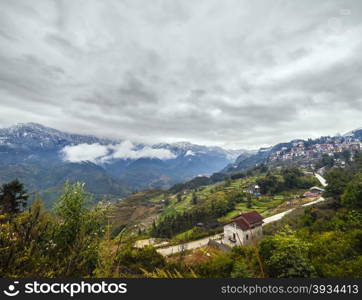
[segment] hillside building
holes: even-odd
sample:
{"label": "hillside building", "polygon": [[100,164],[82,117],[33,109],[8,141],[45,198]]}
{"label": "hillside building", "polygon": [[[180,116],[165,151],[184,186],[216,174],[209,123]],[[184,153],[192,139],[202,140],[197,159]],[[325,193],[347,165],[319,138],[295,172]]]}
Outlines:
{"label": "hillside building", "polygon": [[243,213],[236,216],[232,219],[232,221],[224,226],[224,232],[223,243],[224,243],[230,246],[235,246],[246,245],[254,243],[262,237],[262,231],[263,217],[256,211],[250,211],[252,212]]}

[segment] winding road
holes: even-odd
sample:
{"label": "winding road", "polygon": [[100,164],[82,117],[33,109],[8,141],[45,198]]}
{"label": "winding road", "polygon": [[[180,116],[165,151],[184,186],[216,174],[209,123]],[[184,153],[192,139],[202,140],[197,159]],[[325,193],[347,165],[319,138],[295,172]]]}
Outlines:
{"label": "winding road", "polygon": [[[263,219],[264,223],[263,226],[272,222],[282,219],[285,215],[290,213],[291,212],[297,208],[293,208],[291,209],[290,209],[281,213],[279,213],[270,217]],[[325,201],[325,200],[321,195],[321,197],[314,201],[309,202],[302,205],[301,206],[301,207],[305,207],[321,202]],[[327,183],[325,179],[320,175],[316,173],[315,176],[319,181],[323,187],[327,187]]]}
{"label": "winding road", "polygon": [[322,176],[317,173],[315,173],[315,177],[319,180],[322,186],[325,187],[327,186],[327,182]]}
{"label": "winding road", "polygon": [[[221,234],[210,236],[194,241],[183,244],[181,244],[164,248],[157,249],[157,252],[164,256],[173,255],[171,254],[182,252],[180,251],[194,249],[206,246],[210,239],[221,239]],[[264,225],[277,221],[281,219],[286,215],[297,208],[293,208],[288,210],[263,219]],[[309,202],[302,205],[300,207],[306,207],[326,200],[322,196],[314,201]],[[323,187],[328,186],[326,181],[320,174],[315,174],[315,176],[320,182]]]}
{"label": "winding road", "polygon": [[[263,226],[272,222],[282,219],[283,217],[291,212],[297,208],[298,207],[287,210],[281,213],[276,214],[270,217],[266,218],[263,219]],[[321,202],[325,201],[326,200],[322,197],[321,197],[317,199],[317,200],[306,203],[302,205],[301,206],[301,207],[305,207]]]}

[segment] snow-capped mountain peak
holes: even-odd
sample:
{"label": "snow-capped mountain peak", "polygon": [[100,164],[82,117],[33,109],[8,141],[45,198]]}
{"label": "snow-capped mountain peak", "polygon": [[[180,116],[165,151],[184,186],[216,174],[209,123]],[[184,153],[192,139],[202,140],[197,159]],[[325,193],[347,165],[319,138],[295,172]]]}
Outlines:
{"label": "snow-capped mountain peak", "polygon": [[343,133],[343,137],[346,137],[353,136],[357,133],[362,131],[362,127],[355,129],[344,134]]}
{"label": "snow-capped mountain peak", "polygon": [[[8,128],[0,128],[0,145],[7,145],[13,147],[18,147],[24,149],[32,149],[55,150],[61,151],[64,147],[85,144],[115,145],[121,142],[117,140],[104,139],[89,135],[81,135],[65,132],[36,123],[20,123]],[[152,149],[163,149],[168,150],[177,157],[192,156],[207,156],[218,157],[230,162],[236,159],[240,154],[246,152],[242,150],[226,150],[220,147],[214,146],[210,147],[202,145],[198,145],[185,141],[170,143],[161,143],[147,146],[142,144],[133,144],[135,149],[143,149],[144,147],[148,147]]]}
{"label": "snow-capped mountain peak", "polygon": [[63,132],[59,130],[48,127],[35,123],[20,123],[7,128],[0,128],[0,144],[4,145],[15,146],[22,148],[46,148],[50,149],[57,148],[61,148],[67,145],[85,143],[89,144],[96,143],[111,143],[111,141],[107,139],[100,139],[94,136],[90,136],[80,135]]}

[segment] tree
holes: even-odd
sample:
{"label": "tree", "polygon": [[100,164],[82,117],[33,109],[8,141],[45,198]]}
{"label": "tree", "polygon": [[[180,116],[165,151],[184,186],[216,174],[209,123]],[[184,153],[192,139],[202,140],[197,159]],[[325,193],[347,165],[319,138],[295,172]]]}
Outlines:
{"label": "tree", "polygon": [[248,208],[252,208],[253,204],[251,195],[250,194],[247,196],[247,200],[246,207]]}
{"label": "tree", "polygon": [[282,175],[283,173],[284,183],[286,188],[291,188],[289,189],[297,188],[298,186],[299,180],[297,179],[303,175],[299,169],[297,168],[288,168],[284,170],[283,169]]}
{"label": "tree", "polygon": [[337,199],[341,198],[340,197],[343,193],[348,183],[351,179],[351,173],[347,171],[344,169],[334,169],[330,171],[329,171],[325,177],[328,183],[328,184],[326,188],[326,196],[333,197]]}
{"label": "tree", "polygon": [[24,185],[16,179],[6,184],[3,184],[0,190],[0,206],[3,213],[12,215],[17,214],[23,210],[26,206],[27,201],[29,196],[24,188]]}
{"label": "tree", "polygon": [[262,163],[259,167],[261,173],[266,173],[268,170],[268,166],[264,163]]}
{"label": "tree", "polygon": [[358,172],[362,172],[362,152],[359,152],[355,153],[355,154],[353,158],[353,164],[351,168],[352,168],[352,172],[356,173]]}
{"label": "tree", "polygon": [[57,272],[58,276],[82,276],[91,274],[95,267],[98,261],[98,250],[101,239],[105,231],[106,222],[105,221],[105,216],[107,212],[107,208],[100,202],[93,209],[90,205],[92,198],[84,189],[84,183],[78,182],[74,184],[66,184],[63,193],[53,209],[58,220],[54,235],[54,241],[57,245],[54,255],[54,259],[60,260]]}
{"label": "tree", "polygon": [[328,277],[326,278],[335,277],[340,278],[345,277],[352,278],[350,277],[359,278],[362,276],[362,258],[361,254],[362,246],[362,230],[354,228],[344,232],[339,230],[319,233],[313,236],[313,243],[311,249],[311,258],[313,265],[314,265],[319,277]]}
{"label": "tree", "polygon": [[177,201],[177,202],[181,202],[182,200],[182,194],[180,193],[178,193],[176,197]]}
{"label": "tree", "polygon": [[56,266],[51,264],[54,262],[51,252],[55,245],[52,241],[52,235],[53,221],[50,214],[44,210],[43,206],[40,200],[35,200],[32,204],[29,209],[18,215],[13,217],[11,221],[5,224],[0,224],[0,277],[32,277],[36,276],[43,277],[48,277],[53,274]]}
{"label": "tree", "polygon": [[326,167],[330,168],[333,167],[334,163],[334,158],[330,156],[327,154],[323,154],[321,160],[316,164],[316,168]]}
{"label": "tree", "polygon": [[198,199],[196,194],[194,191],[192,194],[192,198],[191,201],[192,199],[192,204],[195,205],[198,203]]}
{"label": "tree", "polygon": [[257,180],[257,184],[258,184],[260,188],[260,192],[263,194],[272,194],[276,193],[280,191],[282,187],[282,185],[279,181],[278,183],[278,178],[274,175],[268,174],[265,178],[261,178]]}
{"label": "tree", "polygon": [[349,208],[354,208],[361,209],[362,207],[362,173],[360,173],[355,176],[351,182],[347,184],[346,188],[341,198],[341,204],[346,207]]}
{"label": "tree", "polygon": [[341,154],[343,159],[345,160],[346,164],[349,164],[351,160],[351,151],[350,151],[346,149],[347,150],[343,150]]}

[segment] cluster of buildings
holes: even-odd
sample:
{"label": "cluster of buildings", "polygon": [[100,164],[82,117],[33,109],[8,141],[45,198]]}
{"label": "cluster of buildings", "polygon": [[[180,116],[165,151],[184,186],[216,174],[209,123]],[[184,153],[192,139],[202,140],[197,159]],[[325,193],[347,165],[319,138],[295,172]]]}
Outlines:
{"label": "cluster of buildings", "polygon": [[251,194],[255,196],[261,196],[260,187],[260,186],[256,184],[252,184],[250,185],[242,191],[245,193],[250,194]]}
{"label": "cluster of buildings", "polygon": [[337,153],[341,153],[347,150],[349,152],[353,155],[353,153],[362,150],[362,143],[359,139],[351,138],[347,138],[331,137],[323,140],[323,143],[316,143],[305,141],[298,141],[292,142],[290,147],[282,147],[280,150],[276,151],[269,156],[269,162],[279,162],[291,160],[295,161],[308,162],[309,164],[318,160],[325,154],[334,158],[335,164],[343,166],[345,164],[345,160],[342,155],[342,157],[338,157]]}

